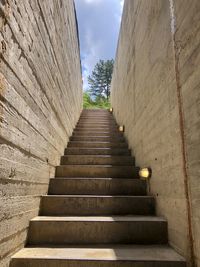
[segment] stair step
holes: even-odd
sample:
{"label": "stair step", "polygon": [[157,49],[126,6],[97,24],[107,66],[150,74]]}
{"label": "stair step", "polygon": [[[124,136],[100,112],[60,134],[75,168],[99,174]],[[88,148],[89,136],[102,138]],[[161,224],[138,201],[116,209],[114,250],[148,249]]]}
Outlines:
{"label": "stair step", "polygon": [[94,123],[89,122],[87,123],[77,123],[76,127],[91,127],[96,128],[100,127],[104,128],[105,127],[109,128],[113,128],[120,127],[115,123],[108,123],[110,122],[106,123],[102,123],[98,122]]}
{"label": "stair step", "polygon": [[54,179],[50,179],[49,194],[57,194],[55,195],[62,194],[60,195],[74,194],[76,195],[81,194],[94,195],[92,194],[101,195],[142,195],[146,195],[146,182],[139,179],[128,179],[122,178],[124,179],[100,178],[61,178],[57,179],[53,178]]}
{"label": "stair step", "polygon": [[85,116],[94,116],[92,117],[101,116],[108,116],[113,117],[111,113],[107,111],[105,112],[82,112],[80,117]]}
{"label": "stair step", "polygon": [[128,146],[127,143],[123,142],[102,142],[98,141],[100,142],[90,141],[92,142],[86,141],[88,142],[84,141],[71,141],[68,143],[68,147],[72,147],[87,148],[127,148],[128,150]]}
{"label": "stair step", "polygon": [[114,133],[106,132],[104,130],[104,132],[84,131],[77,131],[75,129],[72,136],[74,137],[77,136],[82,136],[91,137],[89,136],[93,137],[104,136],[108,137],[107,136],[116,138],[119,137],[123,137],[123,134],[119,132],[112,132]]}
{"label": "stair step", "polygon": [[104,118],[101,120],[111,120],[115,121],[115,119],[111,114],[108,114],[104,115],[81,115],[79,118],[79,120],[90,119],[96,120],[97,117],[101,116]]}
{"label": "stair step", "polygon": [[70,137],[70,140],[73,141],[90,142],[94,142],[92,141],[97,142],[125,142],[125,138],[122,136],[83,136],[79,135],[81,136],[74,136]]}
{"label": "stair step", "polygon": [[108,132],[112,135],[113,134],[117,134],[117,133],[121,134],[121,132],[119,132],[118,128],[114,127],[116,128],[109,129],[107,126],[106,128],[104,127],[105,128],[101,127],[93,128],[89,127],[91,128],[87,127],[76,127],[74,130],[74,132],[97,132],[99,133],[104,132]]}
{"label": "stair step", "polygon": [[23,249],[12,257],[11,263],[11,267],[82,267],[151,267],[186,267],[186,264],[183,258],[168,246],[164,245],[116,245],[98,246],[92,245],[94,246],[86,246],[50,247],[46,246],[42,247],[28,247]]}
{"label": "stair step", "polygon": [[115,123],[116,125],[116,121],[112,118],[103,119],[95,118],[80,118],[78,121],[78,123],[89,123],[87,122],[92,123]]}
{"label": "stair step", "polygon": [[110,217],[96,216],[91,216],[83,217],[85,216],[73,217],[52,217],[38,216],[30,221],[28,241],[28,245],[51,244],[57,245],[68,244],[103,244],[114,243],[125,244],[129,243],[140,244],[167,244],[167,223],[165,219],[157,217],[147,216],[114,216]]}
{"label": "stair step", "polygon": [[84,148],[70,147],[65,149],[65,155],[116,155],[120,156],[123,155],[127,155],[127,156],[131,155],[131,151],[129,149],[119,148]]}
{"label": "stair step", "polygon": [[62,165],[56,167],[56,177],[90,177],[95,178],[95,177],[99,178],[103,177],[116,178],[139,178],[139,176],[138,171],[139,171],[138,167],[130,166],[121,166],[101,165]]}
{"label": "stair step", "polygon": [[40,215],[49,216],[93,216],[100,215],[98,216],[115,215],[154,215],[155,211],[155,205],[154,198],[150,196],[100,196],[92,195],[66,195],[56,195],[52,196],[42,196],[41,206],[41,210]]}
{"label": "stair step", "polygon": [[79,121],[83,120],[84,122],[84,120],[99,121],[114,121],[116,122],[114,118],[110,116],[102,116],[104,115],[98,116],[91,116],[87,115],[89,116],[81,116],[79,120]]}
{"label": "stair step", "polygon": [[81,114],[80,119],[83,118],[94,118],[94,119],[102,117],[103,118],[109,118],[114,119],[114,118],[111,114],[107,113],[109,114]]}
{"label": "stair step", "polygon": [[117,126],[108,126],[110,125],[102,126],[97,125],[89,126],[88,125],[82,126],[78,126],[80,125],[76,126],[75,130],[82,131],[86,130],[93,131],[91,130],[98,132],[102,131],[106,132],[108,131],[112,133],[113,132],[117,132],[115,133],[119,132],[119,127]]}
{"label": "stair step", "polygon": [[97,115],[83,114],[85,115],[81,115],[79,119],[79,120],[84,119],[88,119],[99,120],[97,119],[102,120],[113,120],[115,121],[114,117],[108,114],[95,114]]}
{"label": "stair step", "polygon": [[87,155],[67,155],[61,157],[61,165],[66,165],[70,164],[77,165],[118,165],[134,165],[135,161],[133,160],[135,159],[130,156],[117,156],[99,155],[91,155],[93,156]]}
{"label": "stair step", "polygon": [[81,115],[86,114],[93,114],[91,115],[102,114],[111,115],[111,114],[108,110],[104,109],[84,109],[81,114]]}
{"label": "stair step", "polygon": [[105,125],[103,124],[108,125],[114,125],[116,126],[117,124],[115,120],[111,120],[110,118],[110,120],[106,120],[96,119],[97,120],[86,119],[82,120],[84,119],[80,119],[77,123],[77,125],[80,124],[85,125],[89,124],[94,125],[92,124],[97,125],[95,124],[100,125]]}
{"label": "stair step", "polygon": [[89,113],[93,114],[102,113],[110,114],[110,112],[106,109],[83,109],[81,114]]}
{"label": "stair step", "polygon": [[111,131],[116,131],[118,130],[118,126],[112,125],[77,125],[75,129],[79,129],[83,130],[87,129],[91,130],[94,129],[98,131],[100,130]]}

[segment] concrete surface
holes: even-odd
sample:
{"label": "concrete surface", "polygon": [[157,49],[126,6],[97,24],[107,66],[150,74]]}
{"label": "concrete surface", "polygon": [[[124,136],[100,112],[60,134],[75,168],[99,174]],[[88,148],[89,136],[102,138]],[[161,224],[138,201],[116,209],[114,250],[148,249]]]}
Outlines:
{"label": "concrete surface", "polygon": [[28,224],[30,219],[38,214],[40,197],[47,192],[50,175],[54,177],[55,166],[58,165],[66,143],[80,115],[82,104],[82,81],[80,69],[80,61],[78,40],[75,15],[73,1],[55,0],[51,1],[45,0],[28,0],[26,1],[0,1],[0,162],[0,242],[0,267],[8,267],[11,255],[25,245]]}
{"label": "concrete surface", "polygon": [[[17,255],[12,258],[12,267],[25,266],[73,266],[89,266],[93,267],[106,266],[141,266],[159,266],[172,267],[185,266],[185,262],[174,251],[170,253],[169,247],[164,247],[165,252],[163,252],[163,244],[167,245],[168,241],[167,223],[166,219],[155,216],[155,198],[151,196],[146,196],[146,182],[138,179],[138,170],[134,165],[134,157],[128,165],[118,164],[114,161],[115,164],[105,165],[101,162],[102,158],[106,160],[115,158],[123,163],[127,162],[127,156],[121,154],[120,148],[115,150],[116,155],[112,156],[113,149],[108,149],[108,155],[106,156],[101,153],[106,149],[91,149],[87,148],[89,143],[85,140],[86,146],[86,151],[90,154],[83,156],[80,148],[78,146],[77,154],[72,156],[64,156],[72,159],[71,164],[57,166],[57,175],[62,175],[62,178],[58,176],[50,181],[49,195],[42,197],[40,212],[41,216],[33,218],[30,222],[28,241],[28,246],[37,246],[36,252],[42,247],[47,247],[47,251],[43,250],[40,258],[34,257],[34,250],[31,258],[24,253],[24,258],[19,258]],[[119,246],[123,244],[130,244],[115,250],[116,258],[112,257],[113,243]],[[110,116],[108,111],[86,111],[87,114],[106,114]],[[91,243],[91,247],[87,251],[93,258],[86,258],[86,249]],[[69,250],[69,244],[77,247],[79,245],[78,249]],[[49,254],[51,247],[54,254],[51,259]],[[131,251],[138,258],[134,260],[131,256]],[[168,259],[158,257],[165,254]],[[154,244],[160,244],[155,251]],[[142,257],[143,253],[147,253],[149,257],[145,258],[146,255]],[[137,248],[136,244],[146,244]],[[76,164],[82,160],[83,160],[83,165]],[[155,255],[151,258],[152,253],[156,254],[157,250],[158,256]],[[56,246],[62,247],[60,252]],[[122,149],[129,153],[128,148]],[[93,137],[90,143],[95,143]],[[93,151],[96,151],[97,155],[93,155]],[[89,165],[85,164],[88,159]],[[123,135],[118,132],[118,136]],[[112,135],[112,129],[109,134]],[[84,110],[82,114],[86,114]],[[84,178],[87,176],[91,178]]]}
{"label": "concrete surface", "polygon": [[[117,267],[121,266],[128,267],[175,267],[184,267],[186,266],[183,258],[167,246],[151,246],[115,245],[106,246],[66,247],[54,247],[26,248],[16,254],[11,267],[15,266],[16,267],[38,267],[42,267],[46,266],[53,267],[75,267],[80,267],[84,266],[95,267],[112,267]],[[43,260],[43,255],[45,255],[45,260]]]}
{"label": "concrete surface", "polygon": [[111,99],[114,115],[118,123],[125,125],[125,135],[136,159],[136,165],[151,166],[153,170],[153,176],[149,184],[150,192],[156,197],[157,213],[164,216],[168,219],[169,227],[169,241],[181,254],[187,257],[189,265],[196,262],[196,266],[200,266],[200,222],[199,218],[200,202],[200,185],[199,180],[200,154],[199,150],[200,138],[199,132],[200,126],[199,106],[200,92],[199,88],[200,78],[199,72],[200,58],[200,30],[199,26],[200,16],[200,1],[165,0],[125,0],[125,3],[119,40],[111,89]]}

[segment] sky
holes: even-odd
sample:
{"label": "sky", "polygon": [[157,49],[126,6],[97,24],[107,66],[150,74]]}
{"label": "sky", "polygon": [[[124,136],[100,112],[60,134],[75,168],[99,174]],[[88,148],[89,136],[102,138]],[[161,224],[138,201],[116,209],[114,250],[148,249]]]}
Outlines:
{"label": "sky", "polygon": [[84,90],[88,89],[88,85],[87,78],[91,73],[94,68],[95,64],[101,59],[105,60],[115,58],[115,54],[117,45],[119,31],[124,0],[75,0],[76,11],[77,15],[79,31],[80,46],[80,50],[82,66],[83,82],[83,86]]}

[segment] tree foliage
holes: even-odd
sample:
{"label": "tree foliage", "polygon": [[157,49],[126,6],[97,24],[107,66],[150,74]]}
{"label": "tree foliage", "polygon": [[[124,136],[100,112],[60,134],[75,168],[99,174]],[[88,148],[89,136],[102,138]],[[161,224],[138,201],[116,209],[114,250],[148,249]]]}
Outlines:
{"label": "tree foliage", "polygon": [[92,72],[91,76],[88,77],[88,82],[90,87],[89,91],[91,94],[93,96],[99,99],[106,99],[108,102],[110,95],[110,88],[112,76],[113,71],[114,61],[113,59],[109,60],[105,60],[107,61],[101,60],[95,65],[93,72],[92,70]]}
{"label": "tree foliage", "polygon": [[90,95],[88,91],[85,91],[83,94],[83,107],[86,108],[91,108],[89,107],[93,106],[93,102]]}
{"label": "tree foliage", "polygon": [[83,107],[87,109],[93,109],[97,108],[106,109],[110,108],[110,104],[108,100],[104,97],[105,98],[100,97],[96,97],[93,101],[90,94],[88,91],[85,91],[83,95]]}

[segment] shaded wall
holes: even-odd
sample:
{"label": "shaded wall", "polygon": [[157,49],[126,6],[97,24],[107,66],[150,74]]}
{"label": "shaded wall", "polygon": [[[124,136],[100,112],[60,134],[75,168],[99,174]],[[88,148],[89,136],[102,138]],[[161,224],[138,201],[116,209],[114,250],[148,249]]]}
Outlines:
{"label": "shaded wall", "polygon": [[63,153],[69,137],[82,109],[82,85],[80,67],[79,49],[73,0],[53,0],[27,0],[23,1],[4,0],[0,2],[0,266],[8,266],[9,258],[13,253],[24,245],[26,237],[29,220],[38,214],[40,195],[47,192],[49,178],[54,175],[55,166],[59,164],[60,157]]}
{"label": "shaded wall", "polygon": [[153,170],[153,176],[149,184],[150,193],[156,197],[157,207],[157,214],[167,217],[169,225],[169,242],[179,252],[187,258],[190,263],[195,260],[196,264],[200,267],[200,148],[200,77],[199,73],[200,67],[200,1],[164,0],[125,0],[125,3],[112,83],[111,103],[114,109],[114,114],[119,124],[125,124],[125,134],[136,158],[137,164],[143,166],[151,166]]}

